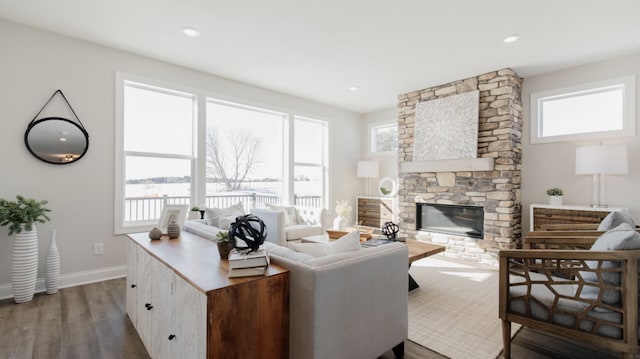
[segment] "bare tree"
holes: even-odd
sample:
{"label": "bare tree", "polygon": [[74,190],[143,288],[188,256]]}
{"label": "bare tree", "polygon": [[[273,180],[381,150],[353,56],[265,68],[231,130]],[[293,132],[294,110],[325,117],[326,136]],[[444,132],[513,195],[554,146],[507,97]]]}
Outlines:
{"label": "bare tree", "polygon": [[238,190],[248,175],[260,161],[259,155],[261,144],[261,139],[253,135],[247,130],[231,130],[226,137],[226,141],[221,139],[217,130],[212,130],[207,132],[207,152],[206,156],[207,164],[207,175],[211,177],[217,177],[222,181],[228,191]]}

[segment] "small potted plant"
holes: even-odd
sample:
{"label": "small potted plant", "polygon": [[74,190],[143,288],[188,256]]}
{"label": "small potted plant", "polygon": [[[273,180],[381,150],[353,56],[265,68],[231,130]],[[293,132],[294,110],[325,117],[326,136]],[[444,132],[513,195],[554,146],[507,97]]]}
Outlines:
{"label": "small potted plant", "polygon": [[229,237],[229,232],[227,231],[220,231],[216,234],[217,240],[218,251],[221,259],[228,259],[229,252],[230,252],[233,247]]}
{"label": "small potted plant", "polygon": [[563,201],[563,190],[557,187],[553,187],[548,189],[547,190],[546,192],[549,197],[549,204],[552,205],[557,206],[561,206]]}
{"label": "small potted plant", "polygon": [[198,206],[193,206],[189,212],[188,215],[188,220],[195,220],[200,219],[201,216],[200,211]]}

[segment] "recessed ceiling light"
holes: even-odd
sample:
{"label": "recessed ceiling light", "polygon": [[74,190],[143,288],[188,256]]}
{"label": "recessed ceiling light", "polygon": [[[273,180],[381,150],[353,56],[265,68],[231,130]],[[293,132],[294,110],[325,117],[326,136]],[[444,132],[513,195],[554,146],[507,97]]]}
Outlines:
{"label": "recessed ceiling light", "polygon": [[357,86],[350,86],[348,89],[353,92],[354,92],[359,90],[359,87]]}
{"label": "recessed ceiling light", "polygon": [[191,37],[195,37],[200,35],[200,32],[194,28],[190,27],[182,27],[182,29],[181,29],[184,34]]}
{"label": "recessed ceiling light", "polygon": [[505,43],[512,43],[520,39],[521,37],[521,35],[517,34],[512,34],[514,35],[510,35],[504,38],[503,41]]}

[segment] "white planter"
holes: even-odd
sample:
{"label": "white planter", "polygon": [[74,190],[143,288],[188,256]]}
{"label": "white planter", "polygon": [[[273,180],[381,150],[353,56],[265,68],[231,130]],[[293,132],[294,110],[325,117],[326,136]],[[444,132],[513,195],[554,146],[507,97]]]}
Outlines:
{"label": "white planter", "polygon": [[21,303],[31,301],[34,295],[37,275],[38,263],[38,237],[35,224],[30,232],[23,229],[20,233],[15,233],[12,248],[12,287],[15,303]]}
{"label": "white planter", "polygon": [[196,220],[201,218],[201,215],[199,211],[189,211],[188,214],[188,220]]}
{"label": "white planter", "polygon": [[563,196],[549,196],[549,204],[555,206],[562,206],[563,202]]}
{"label": "white planter", "polygon": [[45,286],[47,294],[53,294],[57,293],[59,284],[60,272],[60,259],[58,250],[56,242],[56,230],[50,230],[50,239],[49,248],[46,255],[45,264]]}

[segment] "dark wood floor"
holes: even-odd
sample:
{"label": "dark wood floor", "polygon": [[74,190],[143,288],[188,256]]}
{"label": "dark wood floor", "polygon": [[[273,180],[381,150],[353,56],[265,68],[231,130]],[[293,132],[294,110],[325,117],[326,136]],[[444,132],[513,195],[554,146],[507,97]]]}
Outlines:
{"label": "dark wood floor", "polygon": [[[150,358],[126,314],[125,303],[125,279],[118,279],[63,289],[54,295],[37,294],[32,302],[16,304],[10,299],[0,301],[0,359],[45,358],[84,359],[115,358]],[[512,359],[550,359],[554,358],[595,359],[611,359],[619,357],[619,353],[611,352],[583,343],[577,343],[546,333],[524,328],[516,336],[512,345]],[[443,359],[447,357],[409,341],[405,342],[405,359]],[[393,359],[393,354],[390,350],[379,359]]]}

